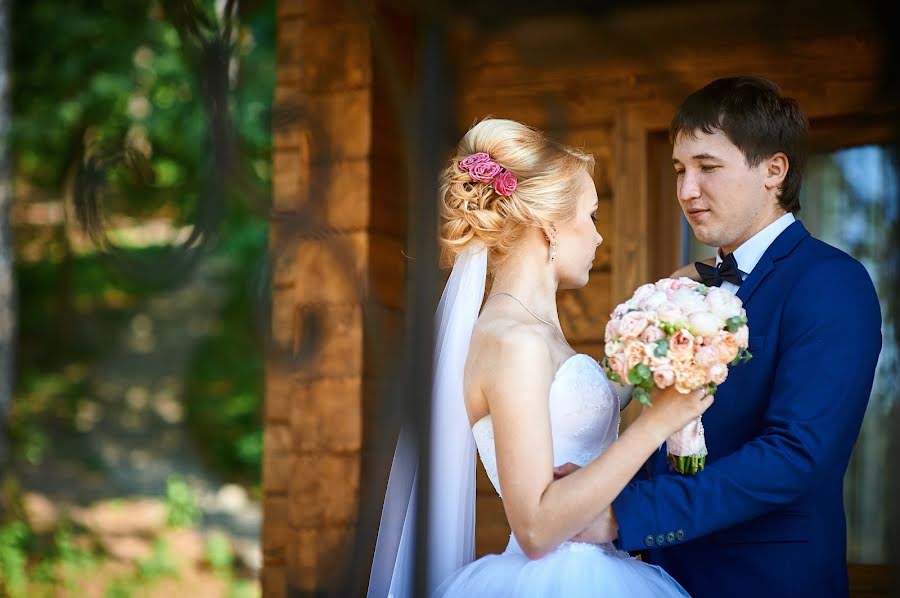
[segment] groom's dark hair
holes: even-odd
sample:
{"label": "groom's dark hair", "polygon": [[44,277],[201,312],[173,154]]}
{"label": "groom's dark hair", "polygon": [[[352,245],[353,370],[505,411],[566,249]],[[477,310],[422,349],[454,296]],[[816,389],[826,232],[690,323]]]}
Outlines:
{"label": "groom's dark hair", "polygon": [[780,188],[779,205],[788,212],[797,213],[800,209],[800,190],[806,163],[808,126],[808,120],[794,99],[783,96],[778,86],[767,78],[742,76],[715,80],[686,98],[673,118],[670,127],[670,140],[673,144],[679,134],[695,135],[699,130],[708,135],[720,130],[743,154],[749,167],[755,167],[776,153],[783,152],[789,160],[788,172]]}

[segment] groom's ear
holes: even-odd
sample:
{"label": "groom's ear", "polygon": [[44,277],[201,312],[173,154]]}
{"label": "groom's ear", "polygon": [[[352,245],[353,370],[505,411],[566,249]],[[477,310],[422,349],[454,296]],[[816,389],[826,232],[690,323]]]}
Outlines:
{"label": "groom's ear", "polygon": [[789,169],[789,161],[786,155],[782,152],[778,152],[765,161],[766,169],[766,175],[764,179],[764,184],[767,189],[779,189],[783,183]]}

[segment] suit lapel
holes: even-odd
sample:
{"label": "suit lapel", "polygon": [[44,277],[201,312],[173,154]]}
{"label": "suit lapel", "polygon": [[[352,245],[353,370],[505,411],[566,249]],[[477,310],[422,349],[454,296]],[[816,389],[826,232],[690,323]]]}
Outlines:
{"label": "suit lapel", "polygon": [[798,219],[782,232],[772,243],[762,256],[757,264],[737,291],[737,295],[745,305],[763,281],[774,271],[776,263],[791,253],[803,238],[809,237],[809,232]]}

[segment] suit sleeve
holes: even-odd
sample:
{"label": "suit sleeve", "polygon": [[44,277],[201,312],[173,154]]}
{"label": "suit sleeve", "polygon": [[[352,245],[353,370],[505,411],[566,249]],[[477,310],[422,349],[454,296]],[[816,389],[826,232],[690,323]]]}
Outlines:
{"label": "suit sleeve", "polygon": [[709,463],[704,471],[694,476],[668,474],[630,483],[613,503],[619,527],[619,545],[626,550],[644,549],[650,543],[647,537],[679,529],[678,543],[692,540],[758,517],[793,501],[816,486],[830,467],[846,462],[857,437],[868,400],[881,343],[881,320],[879,304],[871,280],[862,265],[846,256],[823,261],[801,275],[789,291],[782,317],[778,359],[773,387],[761,434],[733,453]]}

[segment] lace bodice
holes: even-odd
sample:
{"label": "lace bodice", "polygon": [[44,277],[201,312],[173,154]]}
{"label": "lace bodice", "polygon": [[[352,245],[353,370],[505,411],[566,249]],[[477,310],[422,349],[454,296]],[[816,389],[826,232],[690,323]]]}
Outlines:
{"label": "lace bodice", "polygon": [[[587,354],[576,354],[567,359],[559,368],[550,387],[549,400],[554,467],[569,462],[584,466],[596,458],[617,438],[620,419],[620,402],[619,397],[597,362]],[[498,479],[492,420],[489,414],[474,424],[472,430],[482,463],[497,493],[502,496]]]}

